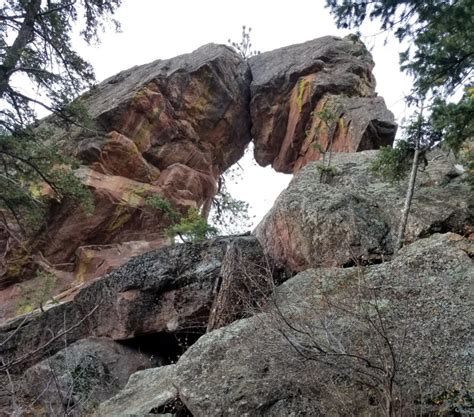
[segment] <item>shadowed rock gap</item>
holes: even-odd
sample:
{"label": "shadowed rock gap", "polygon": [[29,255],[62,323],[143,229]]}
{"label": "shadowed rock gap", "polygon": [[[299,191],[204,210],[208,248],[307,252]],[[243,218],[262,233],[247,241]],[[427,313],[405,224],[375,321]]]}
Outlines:
{"label": "shadowed rock gap", "polygon": [[166,333],[164,332],[138,336],[130,339],[119,341],[120,344],[134,349],[151,357],[157,357],[162,358],[163,362],[162,365],[167,365],[175,363],[187,349],[195,343],[205,332],[205,327],[199,331],[199,328],[189,332],[182,331],[174,333]]}

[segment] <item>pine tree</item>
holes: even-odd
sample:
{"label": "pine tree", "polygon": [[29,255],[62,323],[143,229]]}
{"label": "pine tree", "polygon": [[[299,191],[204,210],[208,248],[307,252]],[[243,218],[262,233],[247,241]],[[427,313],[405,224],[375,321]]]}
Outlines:
{"label": "pine tree", "polygon": [[[400,64],[402,70],[413,76],[414,82],[412,93],[405,99],[409,105],[422,105],[423,110],[405,128],[405,136],[408,146],[398,144],[393,150],[383,150],[375,164],[378,171],[396,171],[400,174],[405,171],[406,162],[400,155],[409,155],[402,150],[410,147],[414,150],[410,178],[396,245],[395,252],[402,245],[404,238],[404,231],[414,192],[414,181],[416,177],[419,161],[418,157],[421,151],[425,151],[436,144],[440,144],[453,152],[467,168],[469,181],[473,178],[474,155],[472,143],[474,136],[474,92],[473,88],[474,46],[472,39],[472,30],[474,15],[474,2],[470,0],[430,0],[421,2],[416,0],[376,0],[368,2],[344,0],[327,0],[327,5],[335,17],[338,27],[345,28],[359,27],[365,20],[378,20],[383,31],[391,31],[400,42],[406,41],[410,46],[400,54]],[[461,100],[456,103],[451,102],[453,97],[460,89],[464,89],[464,94]]]}
{"label": "pine tree", "polygon": [[98,41],[98,35],[107,22],[112,22],[118,29],[118,23],[111,18],[122,0],[6,0],[0,8],[0,190],[0,222],[10,235],[12,218],[22,227],[26,225],[30,230],[32,221],[40,219],[47,205],[42,184],[48,184],[50,196],[57,200],[70,196],[86,202],[86,206],[90,209],[91,200],[87,191],[71,173],[75,162],[60,151],[50,139],[50,131],[36,127],[37,117],[36,108],[40,107],[59,116],[58,121],[70,123],[85,123],[85,112],[79,102],[72,101],[86,88],[91,86],[94,80],[93,68],[72,47],[72,32],[79,22],[83,22],[80,34],[87,43]]}

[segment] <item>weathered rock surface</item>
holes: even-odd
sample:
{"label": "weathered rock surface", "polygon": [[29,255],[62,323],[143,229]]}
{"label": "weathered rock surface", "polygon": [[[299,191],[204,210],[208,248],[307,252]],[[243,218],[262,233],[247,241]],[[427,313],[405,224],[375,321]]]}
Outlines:
{"label": "weathered rock surface", "polygon": [[0,256],[6,260],[0,263],[0,319],[19,313],[18,302],[23,291],[18,283],[33,279],[38,267],[57,277],[51,295],[72,296],[70,289],[94,280],[135,256],[168,243],[164,232],[171,222],[161,211],[150,206],[150,197],[165,198],[182,215],[192,206],[207,214],[217,189],[217,178],[241,157],[252,136],[249,128],[253,125],[257,161],[264,165],[272,163],[275,169],[284,172],[295,172],[326,150],[350,152],[374,148],[393,142],[396,126],[382,99],[376,96],[372,57],[361,42],[352,38],[326,37],[262,54],[246,62],[228,46],[208,44],[190,54],[131,68],[105,80],[80,98],[90,117],[84,128],[59,129],[50,119],[43,123],[53,131],[59,146],[78,158],[83,165],[76,174],[92,193],[95,206],[92,213],[86,213],[83,207],[70,201],[53,203],[41,233],[22,245],[0,229]]}
{"label": "weathered rock surface", "polygon": [[[209,44],[189,54],[166,60],[160,60],[124,71],[105,81],[80,98],[91,118],[90,125],[82,129],[59,130],[46,121],[46,125],[56,131],[56,141],[85,164],[77,174],[92,192],[95,205],[93,213],[85,213],[81,206],[68,202],[55,206],[49,215],[45,232],[28,244],[28,251],[17,256],[15,250],[17,244],[11,238],[8,245],[0,243],[15,267],[7,267],[0,270],[0,288],[31,278],[31,269],[25,273],[22,267],[33,263],[38,266],[38,256],[59,279],[55,290],[96,278],[116,266],[116,261],[96,271],[83,261],[77,252],[85,252],[80,248],[104,245],[110,250],[113,244],[119,251],[127,242],[135,242],[133,250],[124,250],[122,263],[134,256],[147,250],[163,246],[168,240],[164,238],[164,229],[170,224],[163,214],[147,205],[147,197],[160,196],[168,200],[179,212],[184,213],[191,207],[207,207],[217,190],[217,180],[220,174],[240,158],[250,140],[250,116],[248,111],[250,74],[247,64],[228,46]],[[4,316],[12,316],[13,306],[4,306]],[[7,301],[13,290],[7,289],[0,297]]]}
{"label": "weathered rock surface", "polygon": [[[294,178],[286,190],[281,193],[273,207],[258,226],[255,233],[268,255],[294,270],[301,271],[310,267],[354,265],[359,262],[379,261],[391,254],[406,193],[406,183],[390,184],[375,176],[370,169],[370,164],[376,155],[376,150],[352,154],[334,154],[332,158],[333,172],[322,174],[317,168],[317,163],[310,163]],[[467,235],[473,232],[474,216],[474,201],[471,189],[454,170],[453,160],[438,150],[427,158],[433,160],[423,172],[421,168],[406,231],[406,241],[410,242],[437,232],[454,232]]]}
{"label": "weathered rock surface", "polygon": [[[194,416],[326,416],[383,415],[386,376],[394,375],[393,404],[400,415],[418,415],[421,409],[426,413],[463,403],[462,391],[470,386],[470,322],[473,316],[468,307],[470,285],[474,277],[473,242],[451,233],[420,240],[402,249],[392,261],[377,265],[339,269],[307,269],[277,288],[276,295],[265,312],[202,336],[174,365],[147,370],[133,375],[124,390],[100,406],[96,415],[116,417],[143,416],[167,411],[166,405],[180,403]],[[464,403],[465,411],[469,414],[472,404]],[[450,404],[446,392],[456,395]]]}
{"label": "weathered rock surface", "polygon": [[388,111],[382,98],[375,94],[375,80],[372,74],[374,64],[371,56],[362,42],[352,36],[341,38],[327,36],[301,44],[286,47],[252,57],[249,61],[252,74],[251,97],[252,134],[255,144],[255,157],[258,163],[264,166],[271,164],[276,171],[288,173],[297,172],[308,162],[319,158],[321,153],[331,149],[336,152],[355,152],[379,147],[393,143],[397,127],[392,113]]}
{"label": "weathered rock surface", "polygon": [[[53,305],[44,312],[18,318],[0,328],[0,355],[11,372],[17,373],[64,347],[64,337],[71,343],[90,336],[107,337],[116,340],[129,340],[142,336],[165,333],[189,333],[198,335],[204,333],[208,324],[211,306],[218,292],[221,271],[226,271],[226,276],[232,275],[229,257],[225,256],[228,250],[238,251],[242,264],[266,263],[261,247],[254,236],[236,236],[217,239],[198,244],[186,244],[171,246],[136,257],[102,278],[81,289],[73,299],[58,305]],[[161,347],[157,345],[154,349],[159,353]]]}
{"label": "weathered rock surface", "polygon": [[33,404],[31,408],[23,411],[32,412],[36,416],[43,416],[60,415],[64,413],[71,416],[80,416],[115,394],[126,385],[130,375],[140,370],[160,365],[160,358],[150,356],[105,338],[88,338],[76,342],[28,369],[23,376],[22,404]]}

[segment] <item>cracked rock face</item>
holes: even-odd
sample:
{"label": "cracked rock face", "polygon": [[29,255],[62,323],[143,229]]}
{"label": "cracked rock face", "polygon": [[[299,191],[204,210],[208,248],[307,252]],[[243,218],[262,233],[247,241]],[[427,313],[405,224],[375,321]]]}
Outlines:
{"label": "cracked rock face", "polygon": [[[212,305],[218,288],[218,280],[223,275],[238,279],[239,273],[232,270],[238,266],[227,253],[231,247],[233,253],[238,252],[242,263],[255,265],[266,262],[261,247],[254,236],[236,236],[216,239],[197,244],[185,244],[170,246],[138,256],[110,273],[78,291],[73,299],[49,307],[46,311],[16,319],[0,328],[0,340],[7,341],[0,346],[0,355],[6,363],[14,363],[11,371],[17,373],[63,348],[64,340],[60,336],[65,330],[68,344],[89,337],[105,337],[115,340],[124,341],[149,334],[185,332],[200,334],[206,330]],[[234,318],[244,311],[242,306]]]}

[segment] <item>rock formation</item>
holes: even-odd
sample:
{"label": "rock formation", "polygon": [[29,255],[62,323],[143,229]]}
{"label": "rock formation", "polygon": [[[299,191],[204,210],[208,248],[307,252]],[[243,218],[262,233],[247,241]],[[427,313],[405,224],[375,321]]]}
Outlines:
{"label": "rock formation", "polygon": [[71,415],[83,415],[113,395],[126,385],[130,375],[140,370],[160,365],[162,359],[120,344],[106,338],[87,338],[72,344],[50,357],[31,367],[26,371],[22,382],[21,393],[27,401],[34,402],[35,416],[61,415],[65,409],[69,410]]}
{"label": "rock formation", "polygon": [[217,180],[220,174],[240,158],[250,140],[250,116],[248,110],[250,75],[248,67],[229,47],[210,44],[186,55],[129,69],[101,83],[80,99],[93,121],[83,129],[58,130],[51,120],[45,120],[46,126],[54,131],[56,141],[84,164],[76,173],[92,193],[95,207],[92,213],[86,213],[80,205],[70,202],[52,207],[44,233],[34,238],[26,250],[19,251],[15,242],[9,242],[5,269],[0,270],[0,283],[2,306],[0,317],[11,316],[17,309],[13,301],[21,298],[21,288],[10,285],[32,278],[31,269],[23,269],[33,262],[56,275],[56,293],[99,277],[134,256],[169,243],[163,232],[170,223],[163,213],[147,205],[147,198],[158,196],[166,199],[182,214],[189,208],[208,206],[217,189]]}
{"label": "rock formation", "polygon": [[[393,239],[404,197],[404,185],[389,183],[375,176],[369,167],[377,152],[369,150],[393,142],[396,127],[381,98],[376,96],[370,54],[356,38],[327,37],[255,56],[245,63],[229,47],[208,45],[191,54],[127,70],[102,83],[82,98],[93,118],[87,129],[56,130],[55,140],[84,163],[75,173],[94,194],[95,208],[91,216],[70,201],[52,205],[47,228],[23,258],[55,273],[55,301],[0,325],[0,415],[51,415],[62,412],[74,416],[123,417],[157,415],[180,417],[198,416],[387,416],[387,407],[394,407],[399,415],[433,415],[443,412],[473,412],[469,365],[470,339],[469,283],[474,277],[473,194],[454,167],[454,160],[438,149],[428,156],[428,166],[420,172],[407,230],[406,246],[393,255]],[[163,196],[180,213],[193,206],[205,212],[216,191],[217,177],[240,157],[251,136],[255,142],[255,157],[261,165],[271,164],[276,170],[296,175],[252,235],[220,237],[197,243],[168,246],[163,232],[169,223],[164,213],[147,206],[148,197]],[[19,297],[12,282],[32,277],[18,265],[19,275],[0,278],[2,317],[12,314]],[[6,241],[0,231],[0,249],[10,248]],[[313,159],[331,159],[330,168]],[[40,288],[39,277],[29,281]]]}
{"label": "rock formation", "polygon": [[170,221],[159,211],[149,206],[148,199],[157,196],[165,198],[182,214],[190,207],[196,207],[207,213],[216,190],[218,177],[241,157],[251,139],[250,126],[254,137],[256,160],[263,165],[272,164],[277,171],[296,172],[309,161],[319,158],[321,152],[351,152],[376,148],[393,142],[396,128],[392,115],[386,108],[382,98],[376,96],[372,57],[362,43],[352,38],[325,37],[259,55],[245,62],[229,47],[209,44],[189,54],[132,68],[102,82],[79,99],[91,118],[84,128],[58,129],[50,118],[42,124],[54,131],[55,140],[84,164],[75,174],[92,191],[95,207],[92,213],[86,213],[80,205],[69,201],[53,205],[43,232],[21,248],[7,236],[0,235],[5,261],[0,272],[1,317],[8,317],[19,311],[15,304],[23,292],[15,283],[31,279],[38,265],[56,276],[55,294],[97,278],[132,257],[168,243],[163,233]]}
{"label": "rock formation", "polygon": [[0,340],[7,340],[0,345],[0,355],[5,363],[15,363],[14,370],[18,372],[65,347],[63,335],[69,343],[88,337],[106,337],[114,340],[129,341],[141,336],[169,333],[188,333],[192,335],[199,335],[205,332],[215,294],[218,289],[221,270],[232,276],[232,269],[238,267],[226,254],[228,250],[237,251],[243,264],[265,264],[264,255],[256,238],[252,236],[218,238],[201,244],[173,245],[136,257],[102,278],[81,289],[74,298],[41,312],[14,320],[0,330]]}
{"label": "rock formation", "polygon": [[157,242],[161,247],[163,220],[145,207],[146,196],[163,195],[178,207],[200,207],[216,194],[218,176],[240,158],[250,139],[250,120],[247,113],[249,70],[227,46],[207,45],[190,54],[129,69],[103,82],[81,99],[94,121],[94,130],[66,133],[64,144],[87,165],[79,174],[84,183],[94,191],[96,209],[91,217],[76,208],[73,212],[68,208],[67,216],[56,215],[64,221],[54,221],[48,233],[52,237],[42,254],[51,262],[58,263],[71,259],[78,246],[90,243],[103,244],[137,241]]}
{"label": "rock formation", "polygon": [[248,60],[252,74],[251,101],[252,135],[254,139],[256,161],[263,166],[270,164],[278,172],[295,173],[310,161],[318,159],[322,152],[355,152],[392,144],[397,130],[392,113],[386,109],[384,100],[375,94],[375,80],[372,74],[374,64],[371,56],[362,42],[353,37],[340,38],[328,36],[298,45],[294,45],[258,55]]}

